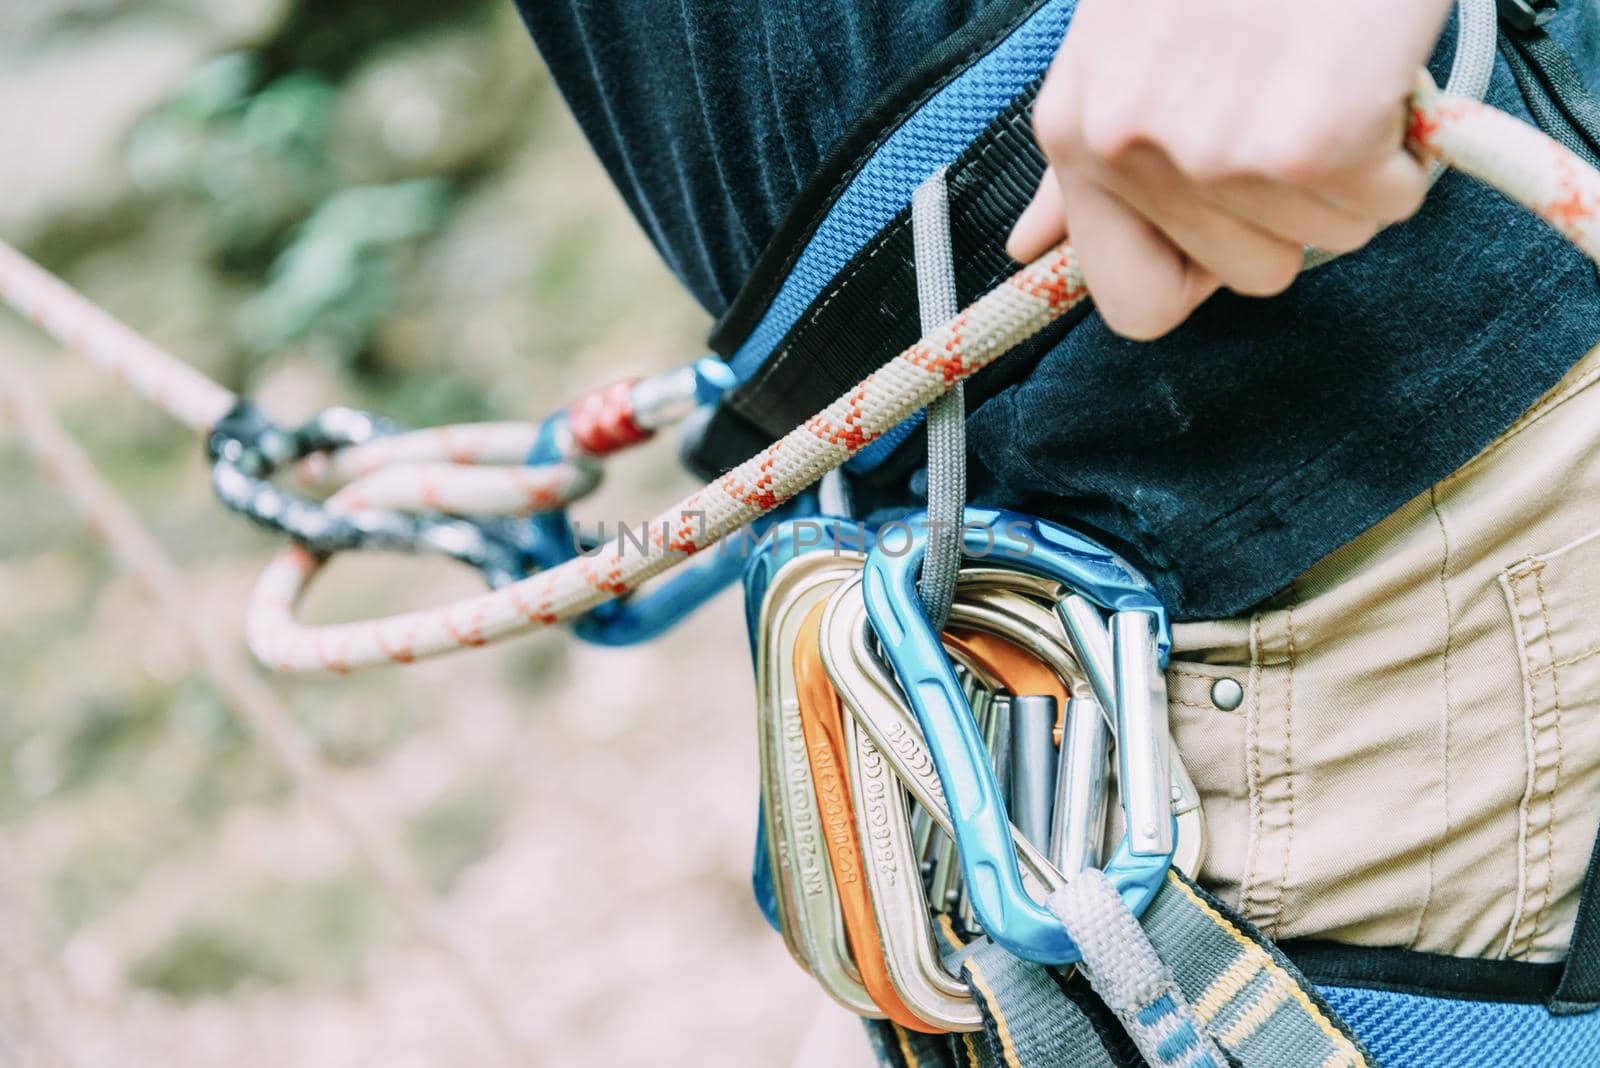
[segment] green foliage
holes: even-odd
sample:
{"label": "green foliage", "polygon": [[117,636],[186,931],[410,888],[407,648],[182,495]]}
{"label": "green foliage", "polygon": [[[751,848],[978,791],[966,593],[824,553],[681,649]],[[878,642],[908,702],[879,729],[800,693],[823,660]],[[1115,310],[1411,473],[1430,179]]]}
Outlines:
{"label": "green foliage", "polygon": [[254,87],[258,66],[252,56],[236,53],[219,57],[198,70],[178,95],[135,127],[127,146],[128,165],[135,182],[150,193],[184,193],[207,218],[222,263],[248,271],[270,258],[283,233],[307,215],[337,184],[326,149],[326,138],[337,95],[336,88],[314,73],[294,72],[260,88]]}
{"label": "green foliage", "polygon": [[423,873],[437,891],[447,891],[461,873],[490,853],[498,841],[504,818],[504,793],[490,784],[472,783],[439,800],[413,818],[405,829],[405,843]]}
{"label": "green foliage", "polygon": [[267,284],[240,309],[239,331],[248,347],[266,354],[315,335],[327,352],[343,364],[357,355],[396,307],[401,283],[401,258],[408,243],[433,231],[443,217],[446,198],[443,184],[433,180],[343,189],[321,202],[271,267]]}
{"label": "green foliage", "polygon": [[[328,402],[353,403],[414,426],[541,414],[584,378],[600,380],[653,359],[655,370],[696,349],[702,322],[677,293],[600,174],[504,0],[334,5],[288,0],[258,30],[208,39],[229,41],[164,100],[165,76],[140,98],[146,113],[120,141],[126,173],[108,165],[82,201],[41,200],[26,250],[152,339],[291,422]],[[395,912],[368,877],[350,868],[325,825],[299,839],[306,813],[284,772],[199,675],[183,644],[57,487],[40,480],[33,459],[0,433],[0,810],[52,949],[81,939],[129,982],[179,1000],[271,984],[298,989],[353,980],[395,933]],[[208,620],[235,619],[272,540],[212,507],[200,447],[190,432],[17,326],[19,359],[37,364],[68,429],[184,568],[189,597]],[[302,731],[357,797],[403,767],[417,736],[456,711],[423,669],[282,686]],[[431,886],[448,892],[505,834],[507,758],[459,753],[427,771],[457,785],[393,831]],[[332,568],[307,610],[328,620],[412,606],[472,587],[452,568],[433,575],[396,562],[339,592],[341,564]],[[111,6],[64,0],[46,49],[31,37],[15,47],[75,61],[100,39],[159,16],[191,30],[222,8],[139,0]],[[530,718],[548,707],[526,697],[566,685],[567,645],[553,634],[513,655],[479,660],[483,689]],[[87,139],[81,123],[61,122],[51,136]],[[574,353],[599,347],[580,367]]]}
{"label": "green foliage", "polygon": [[276,985],[286,980],[282,967],[261,952],[260,947],[247,943],[234,932],[204,924],[186,925],[157,950],[136,962],[128,975],[132,984],[185,1000],[227,993],[243,982],[250,981]]}
{"label": "green foliage", "polygon": [[144,848],[140,844],[119,834],[86,834],[84,845],[51,873],[47,881],[46,896],[51,912],[51,934],[58,940],[63,940],[91,920],[101,915],[127,896],[135,887],[145,868]]}
{"label": "green foliage", "polygon": [[389,933],[389,920],[375,887],[361,876],[349,872],[305,883],[271,880],[252,887],[227,906],[183,923],[169,938],[133,963],[128,978],[134,984],[186,1000],[226,993],[241,984],[338,983],[354,979],[374,945]]}

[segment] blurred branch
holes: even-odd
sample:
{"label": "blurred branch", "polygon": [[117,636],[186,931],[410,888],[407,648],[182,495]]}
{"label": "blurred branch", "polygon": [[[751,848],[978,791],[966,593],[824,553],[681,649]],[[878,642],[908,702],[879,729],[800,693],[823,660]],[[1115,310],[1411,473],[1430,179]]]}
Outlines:
{"label": "blurred branch", "polygon": [[191,609],[178,569],[82,451],[64,432],[52,413],[15,364],[0,359],[0,415],[16,423],[46,476],[60,486],[82,511],[88,524],[151,594],[167,623],[178,630],[223,700],[317,810],[334,825],[419,939],[438,953],[515,1064],[531,1064],[534,1060],[515,1024],[511,1012],[481,966],[434,913],[422,882],[387,832],[338,798],[330,787],[328,770],[283,703],[228,644]]}

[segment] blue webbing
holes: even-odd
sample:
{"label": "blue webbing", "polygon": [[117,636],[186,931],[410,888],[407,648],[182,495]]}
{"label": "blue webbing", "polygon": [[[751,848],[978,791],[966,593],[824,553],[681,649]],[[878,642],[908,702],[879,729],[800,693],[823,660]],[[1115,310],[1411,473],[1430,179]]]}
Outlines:
{"label": "blue webbing", "polygon": [[1600,1063],[1600,1012],[1569,1016],[1554,1016],[1541,1004],[1512,1004],[1427,997],[1415,994],[1322,985],[1320,993],[1382,1065],[1392,1068],[1504,1068],[1515,1064],[1545,1068],[1593,1068]]}
{"label": "blue webbing", "polygon": [[[1059,47],[1077,0],[1049,0],[991,50],[925,102],[881,144],[844,189],[806,245],[763,316],[729,362],[739,382],[749,380],[829,282],[909,203],[915,189],[934,171],[953,162],[1033,79],[1046,69]],[[861,452],[851,463],[859,470],[869,470],[887,457],[915,426],[920,413]]]}

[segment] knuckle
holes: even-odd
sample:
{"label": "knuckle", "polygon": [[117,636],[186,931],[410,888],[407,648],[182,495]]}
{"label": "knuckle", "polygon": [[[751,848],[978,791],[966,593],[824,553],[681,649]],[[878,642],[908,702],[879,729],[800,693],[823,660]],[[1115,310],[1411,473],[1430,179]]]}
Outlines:
{"label": "knuckle", "polygon": [[1131,341],[1151,341],[1161,337],[1176,327],[1181,320],[1174,314],[1168,314],[1158,308],[1126,308],[1119,305],[1109,307],[1097,306],[1105,325],[1115,334]]}
{"label": "knuckle", "polygon": [[1334,170],[1337,151],[1331,138],[1313,133],[1302,133],[1283,139],[1264,151],[1259,168],[1264,177],[1286,184],[1309,185],[1318,183],[1327,178]]}
{"label": "knuckle", "polygon": [[1384,221],[1390,223],[1399,222],[1410,218],[1420,210],[1426,198],[1427,190],[1427,181],[1419,176],[1418,180],[1405,186],[1394,196],[1392,204],[1381,215]]}
{"label": "knuckle", "polygon": [[1169,147],[1168,156],[1177,170],[1192,182],[1203,185],[1220,183],[1243,174],[1248,169],[1241,164],[1227,138],[1212,136],[1192,136],[1181,139]]}
{"label": "knuckle", "polygon": [[1111,292],[1095,299],[1095,307],[1108,328],[1120,337],[1136,341],[1149,341],[1161,337],[1182,323],[1186,311],[1181,292],[1176,286],[1156,284],[1140,285],[1136,290]]}
{"label": "knuckle", "polygon": [[1373,239],[1378,230],[1378,224],[1374,222],[1353,222],[1326,236],[1318,244],[1323,251],[1341,254],[1352,252],[1364,246]]}
{"label": "knuckle", "polygon": [[1257,297],[1273,296],[1285,291],[1297,277],[1304,259],[1304,251],[1300,247],[1287,243],[1275,242],[1229,271],[1228,287],[1243,295]]}
{"label": "knuckle", "polygon": [[1047,157],[1053,159],[1072,154],[1081,140],[1081,129],[1076,108],[1059,93],[1048,97],[1042,96],[1036,101],[1031,121],[1034,138]]}
{"label": "knuckle", "polygon": [[1085,154],[1089,159],[1110,169],[1119,169],[1129,163],[1135,151],[1144,141],[1140,127],[1132,116],[1110,109],[1100,109],[1084,117],[1081,132],[1081,141]]}

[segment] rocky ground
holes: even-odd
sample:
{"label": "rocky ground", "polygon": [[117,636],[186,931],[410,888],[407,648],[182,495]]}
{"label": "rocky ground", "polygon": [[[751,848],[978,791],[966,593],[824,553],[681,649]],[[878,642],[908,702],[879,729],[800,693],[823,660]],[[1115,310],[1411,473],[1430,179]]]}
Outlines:
{"label": "rocky ground", "polygon": [[[553,634],[393,672],[271,684],[327,763],[336,800],[369,815],[418,871],[456,953],[442,954],[417,936],[339,834],[232,715],[173,628],[0,426],[0,1064],[314,1066],[504,1063],[507,1047],[460,973],[475,968],[536,1061],[568,1065],[785,1064],[795,1049],[820,1043],[818,995],[759,918],[747,889],[756,786],[750,681],[737,603],[726,597],[668,638],[638,650],[597,650]],[[692,359],[708,324],[661,268],[585,149],[507,3],[321,5],[308,0],[35,0],[0,6],[0,238],[16,244],[138,328],[291,422],[334,402],[369,407],[415,425],[480,418],[535,418],[583,386]],[[274,543],[212,507],[198,441],[14,317],[0,311],[0,361],[23,370],[183,569],[196,618],[238,641],[242,600]],[[440,563],[373,558],[338,562],[310,609],[324,620],[419,604],[473,589],[473,580]],[[665,447],[618,464],[588,516],[643,519],[691,485]]]}

